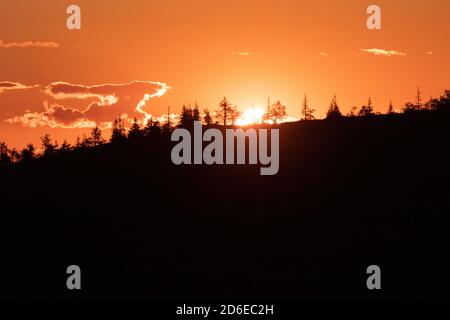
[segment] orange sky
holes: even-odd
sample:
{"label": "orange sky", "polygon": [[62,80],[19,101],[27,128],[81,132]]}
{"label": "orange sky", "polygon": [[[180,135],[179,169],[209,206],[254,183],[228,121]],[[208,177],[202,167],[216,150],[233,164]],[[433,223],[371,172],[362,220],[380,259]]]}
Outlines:
{"label": "orange sky", "polygon": [[[422,1],[414,0],[376,1],[348,0],[131,0],[126,1],[104,0],[42,0],[38,1],[16,0],[0,0],[0,80],[7,89],[0,87],[0,140],[20,148],[28,141],[39,144],[39,137],[46,131],[61,142],[65,137],[71,142],[85,130],[64,128],[52,129],[47,124],[71,126],[80,116],[97,123],[111,121],[119,113],[125,112],[132,116],[144,116],[133,111],[146,94],[155,94],[160,87],[153,82],[164,83],[171,87],[162,97],[150,98],[143,108],[149,114],[162,115],[169,104],[176,113],[183,103],[193,103],[197,100],[201,108],[215,109],[220,99],[225,95],[242,110],[260,105],[265,106],[268,95],[273,100],[279,99],[287,106],[289,115],[300,117],[300,103],[306,91],[320,118],[324,115],[333,94],[337,94],[339,104],[345,113],[353,106],[361,106],[371,96],[377,111],[385,111],[390,98],[397,108],[407,100],[414,100],[417,85],[421,87],[424,98],[440,95],[450,84],[450,41],[450,1],[434,0]],[[80,5],[82,12],[82,30],[69,32],[66,27],[66,7],[71,4]],[[375,3],[382,8],[382,31],[371,31],[366,28],[366,7]],[[397,51],[406,54],[390,57],[360,51],[373,48]],[[20,117],[27,114],[35,118],[45,116],[45,121],[34,122],[35,128],[25,127]],[[54,84],[60,81],[79,85],[61,88]],[[113,96],[117,103],[99,101],[107,95]]]}

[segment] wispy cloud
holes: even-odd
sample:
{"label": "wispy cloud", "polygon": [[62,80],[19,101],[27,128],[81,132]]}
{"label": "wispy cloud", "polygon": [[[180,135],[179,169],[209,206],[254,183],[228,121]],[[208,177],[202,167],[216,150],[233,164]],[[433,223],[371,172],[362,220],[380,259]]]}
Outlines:
{"label": "wispy cloud", "polygon": [[0,48],[4,49],[17,48],[47,48],[54,49],[59,47],[59,44],[55,42],[43,41],[33,41],[13,42],[4,42],[0,39]]}
{"label": "wispy cloud", "polygon": [[323,57],[327,57],[328,55],[328,53],[324,52],[319,52],[319,55]]}
{"label": "wispy cloud", "polygon": [[29,86],[19,83],[15,82],[3,81],[1,82],[0,83],[0,93],[3,93],[4,91],[11,90],[20,90],[34,88],[39,86]]}
{"label": "wispy cloud", "polygon": [[396,56],[406,56],[406,53],[394,50],[387,50],[375,48],[371,48],[373,49],[362,49],[361,52],[364,52],[376,55],[377,56],[385,56],[389,57]]}
{"label": "wispy cloud", "polygon": [[249,52],[248,52],[233,52],[232,55],[243,56],[249,56],[253,54]]}
{"label": "wispy cloud", "polygon": [[[44,111],[40,112],[36,111],[27,111],[20,115],[15,116],[5,120],[12,124],[21,124],[27,127],[40,127],[47,126],[53,128],[88,128],[98,126],[103,128],[110,127],[112,122],[116,117],[121,116],[132,119],[135,117],[144,122],[151,118],[151,114],[144,110],[144,108],[150,99],[163,96],[169,89],[168,85],[162,82],[142,81],[133,81],[133,82],[122,84],[105,84],[90,86],[75,84],[64,82],[54,82],[44,88],[43,92],[50,98],[59,101],[57,103],[53,103],[44,102]],[[65,99],[73,99],[88,100],[87,105],[84,109],[80,109],[68,107],[58,103]]]}

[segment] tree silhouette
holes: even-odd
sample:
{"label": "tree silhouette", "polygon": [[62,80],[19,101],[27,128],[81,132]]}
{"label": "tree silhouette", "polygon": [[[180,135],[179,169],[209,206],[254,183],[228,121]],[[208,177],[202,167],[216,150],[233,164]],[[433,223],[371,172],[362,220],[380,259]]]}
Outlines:
{"label": "tree silhouette", "polygon": [[225,96],[221,101],[219,105],[220,109],[216,111],[217,118],[222,119],[224,127],[225,126],[226,126],[228,122],[229,118],[230,120],[232,116],[230,115],[235,114],[235,113],[231,104],[231,102],[230,104]]}
{"label": "tree silhouette", "polygon": [[137,118],[134,118],[133,122],[130,128],[128,133],[128,137],[130,140],[142,138],[144,134],[138,122]]}
{"label": "tree silhouette", "polygon": [[192,111],[192,120],[195,121],[200,121],[201,119],[199,108],[197,102],[196,102]]}
{"label": "tree silhouette", "polygon": [[213,122],[213,121],[212,117],[208,109],[205,109],[204,112],[204,118],[203,116],[204,121],[207,126],[211,126]]}
{"label": "tree silhouette", "polygon": [[[60,152],[68,152],[68,151],[72,150],[72,146],[66,141],[68,140],[64,140],[62,146],[61,144]],[[79,139],[79,138],[80,137],[76,138]]]}
{"label": "tree silhouette", "polygon": [[113,124],[111,136],[110,141],[113,142],[124,142],[122,141],[126,140],[126,135],[124,123],[123,119],[119,118],[117,120],[116,118]]}
{"label": "tree silhouette", "polygon": [[0,164],[10,164],[12,161],[8,147],[6,143],[2,142],[0,142]]}
{"label": "tree silhouette", "polygon": [[403,108],[403,112],[406,113],[410,113],[416,111],[417,111],[417,106],[414,104],[410,102],[409,102],[405,103],[405,104]]}
{"label": "tree silhouette", "polygon": [[273,121],[274,124],[276,124],[287,117],[286,107],[283,105],[282,105],[280,101],[277,101],[276,103],[272,105],[269,112],[270,112],[268,116],[269,120]]}
{"label": "tree silhouette", "polygon": [[30,143],[31,144],[27,144],[27,146],[23,149],[22,150],[20,154],[21,161],[29,161],[35,158],[35,149],[34,145]]}
{"label": "tree silhouette", "polygon": [[162,128],[161,132],[165,135],[170,135],[170,134],[172,131],[172,125],[170,117],[170,105],[168,108],[166,119],[166,121],[162,127]]}
{"label": "tree silhouette", "polygon": [[348,114],[347,113],[347,117],[353,117],[357,116],[357,109],[359,109],[355,106],[352,106]]}
{"label": "tree silhouette", "polygon": [[373,111],[373,107],[371,98],[369,97],[367,106],[362,106],[359,112],[359,115],[362,116],[370,116],[374,114]]}
{"label": "tree silhouette", "polygon": [[91,142],[93,146],[97,146],[102,144],[105,142],[102,136],[102,131],[97,127],[96,127],[91,130]]}
{"label": "tree silhouette", "polygon": [[450,111],[450,90],[445,90],[444,95],[443,95],[438,99],[432,99],[429,104],[430,104],[430,109],[433,110],[445,111],[444,110]]}
{"label": "tree silhouette", "polygon": [[16,148],[12,148],[14,149],[9,150],[10,156],[11,161],[14,163],[16,163],[20,161],[20,154]]}
{"label": "tree silhouette", "polygon": [[238,111],[237,106],[235,106],[231,108],[229,112],[229,115],[232,125],[235,125],[236,121],[239,117],[241,114],[242,113]]}
{"label": "tree silhouette", "polygon": [[420,87],[417,87],[416,104],[416,109],[419,110],[421,109],[422,105],[422,101]]}
{"label": "tree silhouette", "polygon": [[308,103],[308,101],[306,93],[305,94],[302,107],[301,114],[303,116],[303,120],[313,120],[315,119],[314,115],[315,109],[309,108]]}
{"label": "tree silhouette", "polygon": [[52,143],[51,139],[49,134],[45,134],[42,138],[41,136],[41,143],[43,152],[43,156],[49,156],[55,153],[57,146]]}
{"label": "tree silhouette", "polygon": [[180,117],[178,127],[183,128],[191,128],[193,125],[194,118],[193,117],[193,110],[189,107],[185,107],[187,106],[183,105],[182,108],[180,115]]}
{"label": "tree silhouette", "polygon": [[327,112],[327,114],[326,118],[329,119],[337,119],[342,117],[342,114],[338,105],[336,96],[335,94],[330,104],[330,106]]}
{"label": "tree silhouette", "polygon": [[391,100],[390,100],[387,113],[388,114],[390,115],[395,113],[394,110],[394,108]]}
{"label": "tree silhouette", "polygon": [[144,135],[148,137],[156,137],[160,135],[161,134],[161,130],[160,125],[158,121],[153,121],[153,118],[150,118],[150,119],[147,123],[144,129]]}

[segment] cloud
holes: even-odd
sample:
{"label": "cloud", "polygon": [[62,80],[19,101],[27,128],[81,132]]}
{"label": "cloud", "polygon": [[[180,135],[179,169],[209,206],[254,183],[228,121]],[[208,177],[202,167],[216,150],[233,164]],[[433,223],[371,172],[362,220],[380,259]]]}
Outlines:
{"label": "cloud", "polygon": [[232,55],[243,56],[249,56],[253,54],[249,52],[248,52],[233,52]]}
{"label": "cloud", "polygon": [[34,88],[39,86],[29,86],[19,83],[6,81],[2,81],[1,83],[0,81],[0,94],[8,90],[20,90]]}
{"label": "cloud", "polygon": [[432,51],[427,51],[426,54],[428,55],[432,55],[435,53]]}
{"label": "cloud", "polygon": [[396,56],[406,56],[406,53],[394,50],[387,50],[374,48],[372,49],[362,49],[361,52],[365,52],[376,55],[377,56],[385,56],[389,57]]}
{"label": "cloud", "polygon": [[323,52],[319,52],[319,55],[323,57],[327,57],[328,55],[328,53]]}
{"label": "cloud", "polygon": [[21,124],[26,127],[34,128],[38,127],[63,128],[92,128],[97,126],[97,123],[84,117],[83,113],[77,110],[58,105],[53,105],[49,106],[47,100],[43,103],[45,111],[43,112],[35,112],[27,111],[25,114],[8,119],[5,120],[12,124]]}
{"label": "cloud", "polygon": [[15,48],[49,48],[54,49],[59,47],[59,44],[55,42],[32,41],[16,42],[12,42],[6,43],[1,40],[0,41],[0,48],[4,49]]}
{"label": "cloud", "polygon": [[[54,99],[56,103],[44,102],[44,112],[27,111],[23,114],[7,119],[6,122],[20,124],[29,127],[48,126],[52,128],[88,128],[98,126],[103,128],[110,127],[113,120],[118,117],[124,117],[128,119],[137,118],[145,123],[151,116],[144,108],[150,99],[163,96],[170,88],[165,83],[148,81],[133,81],[133,82],[122,84],[105,84],[89,86],[64,82],[54,82],[45,87],[44,92],[50,99]],[[81,100],[87,100],[85,108],[75,108],[62,105],[59,101],[72,99]]]}

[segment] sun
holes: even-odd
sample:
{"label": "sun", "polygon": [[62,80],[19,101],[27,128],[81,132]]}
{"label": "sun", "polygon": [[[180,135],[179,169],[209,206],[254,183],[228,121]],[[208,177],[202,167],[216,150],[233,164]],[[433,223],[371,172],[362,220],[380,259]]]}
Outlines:
{"label": "sun", "polygon": [[253,107],[250,109],[245,110],[237,120],[235,125],[241,126],[245,126],[249,125],[262,123],[265,112],[265,110],[261,107]]}

